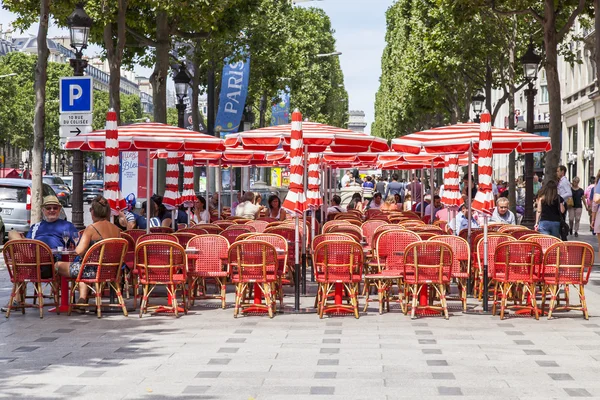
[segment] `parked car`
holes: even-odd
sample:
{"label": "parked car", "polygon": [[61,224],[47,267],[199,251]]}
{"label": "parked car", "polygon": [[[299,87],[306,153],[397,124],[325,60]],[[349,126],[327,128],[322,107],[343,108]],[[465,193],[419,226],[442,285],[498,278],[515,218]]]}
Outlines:
{"label": "parked car", "polygon": [[89,203],[98,195],[103,195],[104,187],[104,181],[100,180],[89,180],[83,184],[83,200]]}
{"label": "parked car", "polygon": [[71,204],[71,199],[72,193],[71,189],[60,177],[56,176],[49,176],[43,176],[43,182],[51,186],[55,192],[59,201],[64,208]]}
{"label": "parked car", "polygon": [[68,186],[71,190],[72,192],[72,187],[73,187],[72,183],[73,177],[71,176],[60,176],[60,177],[63,181],[66,186]]}
{"label": "parked car", "polygon": [[[0,214],[4,220],[3,223],[4,233],[13,230],[23,233],[28,233],[31,223],[31,180],[8,178],[4,178],[0,180]],[[42,196],[57,195],[50,185],[42,183]],[[65,209],[61,209],[60,218],[66,219]],[[3,233],[2,238],[5,238]]]}

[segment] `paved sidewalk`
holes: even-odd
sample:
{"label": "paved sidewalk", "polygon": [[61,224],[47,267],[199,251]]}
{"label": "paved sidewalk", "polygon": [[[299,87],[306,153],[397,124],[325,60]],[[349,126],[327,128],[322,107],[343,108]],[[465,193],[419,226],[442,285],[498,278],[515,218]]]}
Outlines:
{"label": "paved sidewalk", "polygon": [[[214,301],[199,301],[187,316],[176,319],[171,316],[146,316],[140,320],[134,312],[127,319],[119,314],[105,315],[100,321],[93,315],[57,316],[46,312],[42,321],[35,310],[14,313],[8,320],[0,316],[0,397],[35,399],[70,398],[101,399],[320,399],[380,399],[449,397],[515,399],[585,397],[600,398],[600,285],[600,273],[595,271],[586,292],[591,318],[586,322],[578,312],[560,313],[554,320],[513,317],[500,321],[499,317],[466,315],[460,312],[456,301],[448,321],[436,316],[412,321],[395,307],[390,313],[378,315],[375,304],[357,320],[350,316],[319,319],[315,314],[277,314],[274,319],[260,316],[233,318],[233,309],[220,310]],[[0,303],[6,304],[10,289],[5,268],[0,265]],[[303,307],[312,307],[314,296],[301,298]],[[592,242],[597,239],[582,231],[579,239]],[[291,295],[285,298],[287,305],[294,303]],[[228,293],[228,305],[233,301],[233,293]]]}

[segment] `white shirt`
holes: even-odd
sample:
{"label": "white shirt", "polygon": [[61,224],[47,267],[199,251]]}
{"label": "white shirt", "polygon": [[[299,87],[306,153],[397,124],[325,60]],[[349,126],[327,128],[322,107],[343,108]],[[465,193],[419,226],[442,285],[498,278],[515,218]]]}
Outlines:
{"label": "white shirt", "polygon": [[558,193],[566,202],[567,198],[568,198],[572,197],[572,193],[571,186],[566,176],[563,176],[560,180],[558,184]]}
{"label": "white shirt", "polygon": [[340,206],[330,206],[332,207],[328,207],[326,211],[326,215],[338,213],[347,211],[344,207]]}
{"label": "white shirt", "polygon": [[341,186],[344,187],[348,186],[350,182],[351,178],[351,176],[347,174],[346,174],[342,177],[341,182]]}
{"label": "white shirt", "polygon": [[192,214],[192,221],[197,224],[200,223],[209,223],[210,221],[210,215],[209,211],[205,209],[205,210],[200,213],[199,215],[197,214]]}
{"label": "white shirt", "polygon": [[516,220],[514,214],[509,210],[507,210],[504,216],[500,215],[498,211],[498,210],[497,206],[494,210],[489,222],[499,223],[503,223],[515,225],[516,224]]}
{"label": "white shirt", "polygon": [[235,212],[235,216],[251,219],[255,219],[257,214],[260,209],[260,205],[256,205],[249,201],[246,201],[241,203],[236,207]]}

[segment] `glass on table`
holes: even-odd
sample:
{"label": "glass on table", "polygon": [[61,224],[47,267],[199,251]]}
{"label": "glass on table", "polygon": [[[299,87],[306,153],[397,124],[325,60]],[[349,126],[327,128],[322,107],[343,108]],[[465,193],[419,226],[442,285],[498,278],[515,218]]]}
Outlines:
{"label": "glass on table", "polygon": [[64,244],[65,244],[64,249],[67,249],[68,247],[68,243],[71,238],[71,232],[66,230],[62,232],[62,237]]}

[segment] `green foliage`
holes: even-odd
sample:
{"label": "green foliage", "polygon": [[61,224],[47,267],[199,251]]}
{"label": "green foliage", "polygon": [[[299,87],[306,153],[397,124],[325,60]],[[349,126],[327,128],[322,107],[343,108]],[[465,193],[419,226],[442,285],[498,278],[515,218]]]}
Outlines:
{"label": "green foliage", "polygon": [[[121,115],[122,123],[125,124],[136,122],[140,122],[143,117],[140,98],[136,95],[127,95],[121,93]],[[94,90],[94,99],[93,122],[92,126],[94,130],[105,128],[106,114],[109,108],[109,97],[108,92],[99,90]]]}
{"label": "green foliage", "polygon": [[168,109],[167,107],[167,124],[173,126],[178,126],[178,113],[177,109],[173,107],[169,107]]}

